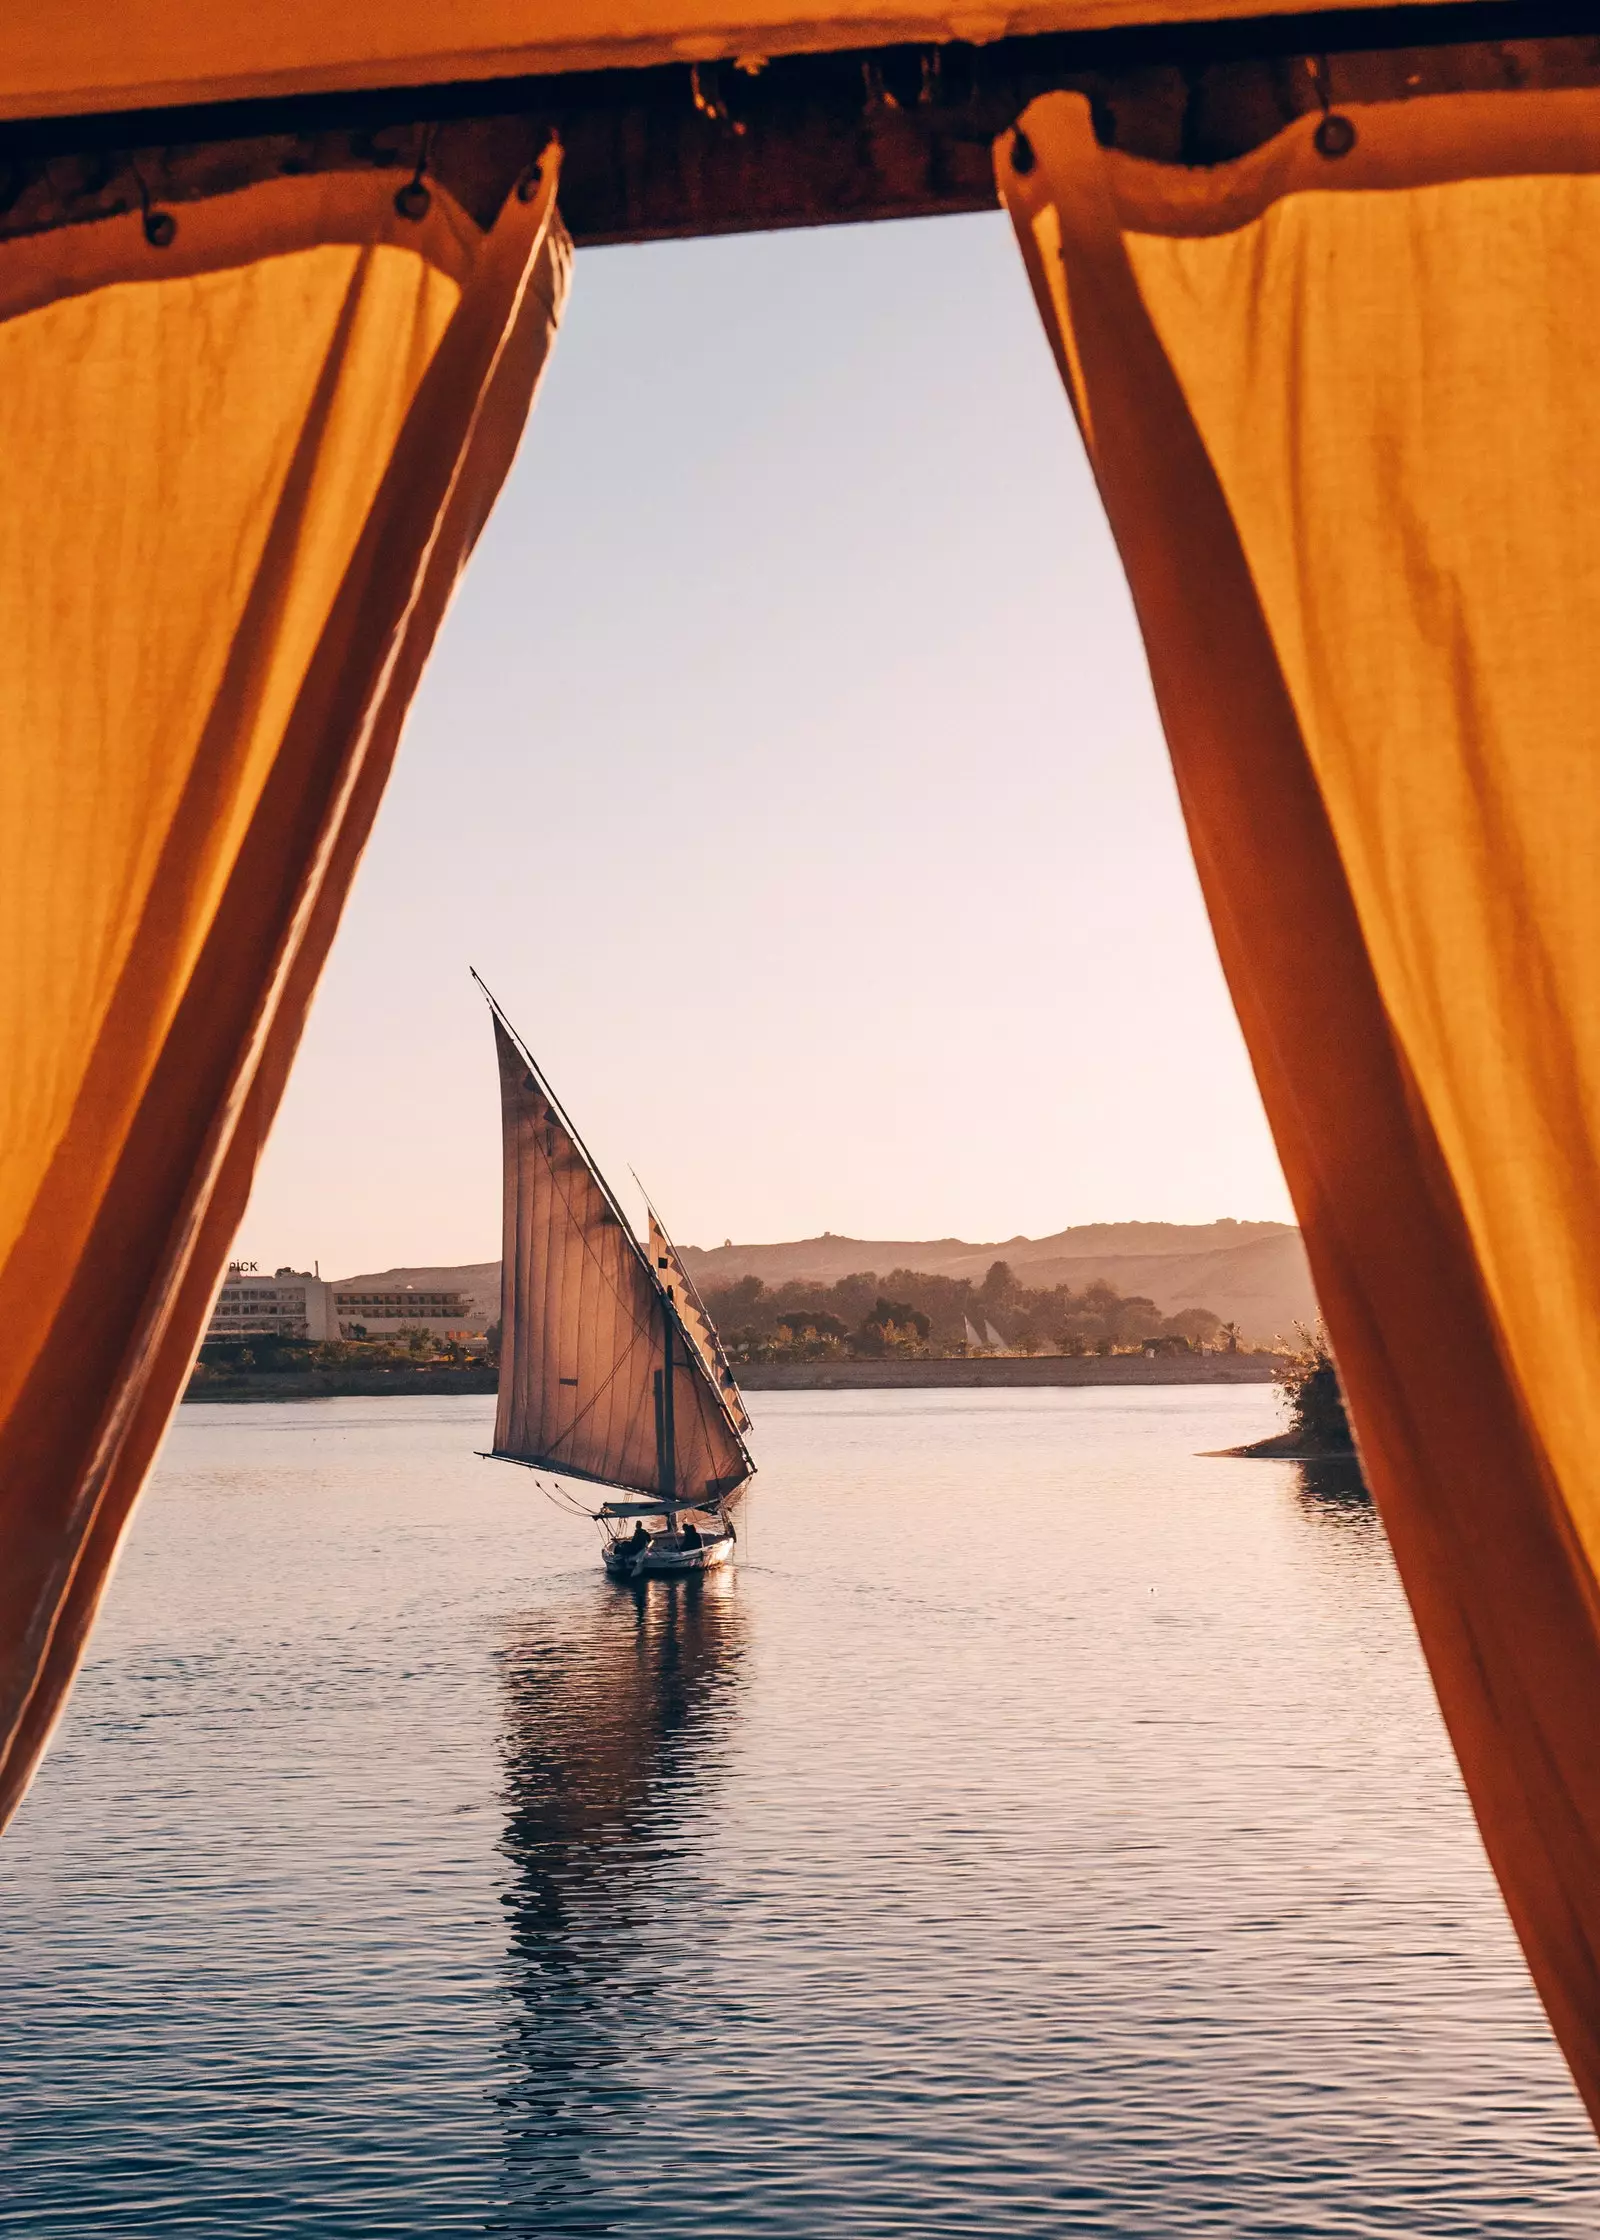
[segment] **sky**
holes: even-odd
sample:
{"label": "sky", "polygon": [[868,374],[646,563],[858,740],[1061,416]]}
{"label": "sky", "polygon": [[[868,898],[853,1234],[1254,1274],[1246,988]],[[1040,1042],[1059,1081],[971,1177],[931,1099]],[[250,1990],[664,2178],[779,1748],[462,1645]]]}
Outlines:
{"label": "sky", "polygon": [[520,455],[438,640],[238,1240],[243,1255],[337,1274],[493,1258],[499,1250],[498,1104],[488,1019],[467,967],[484,974],[614,1184],[635,1168],[680,1242],[767,1241],[820,1233],[997,1241],[1097,1220],[1292,1217],[1194,879],[1126,588],[1006,221],[998,214],[580,252],[564,325]]}

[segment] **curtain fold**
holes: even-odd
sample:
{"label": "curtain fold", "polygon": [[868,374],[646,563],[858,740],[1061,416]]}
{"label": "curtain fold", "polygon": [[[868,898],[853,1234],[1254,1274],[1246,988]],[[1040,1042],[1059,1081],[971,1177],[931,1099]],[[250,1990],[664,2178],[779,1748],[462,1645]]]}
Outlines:
{"label": "curtain fold", "polygon": [[1600,2122],[1600,1422],[1600,883],[1600,432],[1590,403],[1600,362],[1600,99],[1568,93],[1441,97],[1304,120],[1247,159],[1204,174],[1139,162],[1100,148],[1081,98],[1047,96],[996,149],[1000,183],[1131,583],[1196,860],[1343,1374],[1363,1451],[1479,1825],[1539,1989],[1590,2111]]}
{"label": "curtain fold", "polygon": [[0,1363],[0,1822],[16,1806],[60,1709],[141,1483],[186,1375],[420,669],[456,580],[511,460],[566,292],[570,253],[556,212],[553,150],[483,232],[437,183],[402,207],[382,174],[281,178],[186,209],[164,246],[134,216],[0,245],[0,425],[9,467],[0,510],[0,1020],[9,1060],[0,1088],[0,1315],[15,1338]]}

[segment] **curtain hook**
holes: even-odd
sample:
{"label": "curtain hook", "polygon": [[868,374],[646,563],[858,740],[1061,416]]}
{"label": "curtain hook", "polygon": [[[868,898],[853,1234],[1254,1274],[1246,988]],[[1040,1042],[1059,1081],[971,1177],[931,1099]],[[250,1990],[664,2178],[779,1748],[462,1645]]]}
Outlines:
{"label": "curtain hook", "polygon": [[886,85],[881,65],[875,60],[867,59],[861,65],[864,93],[864,115],[879,109],[897,110],[900,104]]}
{"label": "curtain hook", "polygon": [[1328,80],[1329,75],[1327,55],[1306,56],[1307,66],[1322,114],[1313,136],[1314,147],[1327,159],[1343,157],[1356,145],[1356,129],[1349,118],[1332,110]]}
{"label": "curtain hook", "polygon": [[411,222],[420,222],[428,213],[433,199],[424,178],[432,155],[436,124],[430,123],[424,129],[421,148],[412,178],[396,192],[393,204],[399,216]]}
{"label": "curtain hook", "polygon": [[153,248],[164,249],[172,244],[177,231],[177,221],[169,211],[153,209],[149,191],[137,162],[130,157],[130,163],[140,199],[143,232],[147,243]]}
{"label": "curtain hook", "polygon": [[[736,136],[744,135],[746,128],[744,122],[733,119],[726,101],[720,93],[715,77],[711,76],[708,83],[703,83],[701,76],[701,65],[695,61],[691,66],[691,91],[695,108],[711,122],[722,126]],[[715,65],[708,65],[708,73],[714,70]]]}

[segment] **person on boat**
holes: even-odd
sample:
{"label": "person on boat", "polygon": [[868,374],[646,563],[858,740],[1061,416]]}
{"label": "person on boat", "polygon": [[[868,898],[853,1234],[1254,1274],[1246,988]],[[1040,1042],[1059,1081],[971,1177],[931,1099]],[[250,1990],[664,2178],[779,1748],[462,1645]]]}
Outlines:
{"label": "person on boat", "polygon": [[629,1553],[640,1554],[648,1546],[650,1537],[643,1520],[639,1519],[636,1523],[632,1534],[627,1543]]}
{"label": "person on boat", "polygon": [[685,1523],[682,1533],[682,1545],[684,1549],[698,1548],[702,1543],[700,1533],[692,1519]]}

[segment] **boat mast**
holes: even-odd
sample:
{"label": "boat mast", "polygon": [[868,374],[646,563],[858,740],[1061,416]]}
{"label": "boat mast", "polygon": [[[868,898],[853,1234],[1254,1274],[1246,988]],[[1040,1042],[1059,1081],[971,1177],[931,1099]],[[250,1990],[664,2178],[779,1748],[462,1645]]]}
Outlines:
{"label": "boat mast", "polygon": [[656,1372],[657,1400],[657,1423],[659,1470],[665,1506],[670,1514],[677,1489],[674,1375],[674,1318],[668,1300],[663,1295],[660,1300],[664,1337],[664,1368]]}

